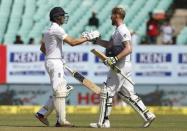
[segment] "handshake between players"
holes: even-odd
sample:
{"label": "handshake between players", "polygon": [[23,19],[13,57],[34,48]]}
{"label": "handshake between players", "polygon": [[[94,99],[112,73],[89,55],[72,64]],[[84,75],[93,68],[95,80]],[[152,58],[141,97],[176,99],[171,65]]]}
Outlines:
{"label": "handshake between players", "polygon": [[[46,69],[49,75],[51,82],[53,95],[52,93],[44,106],[36,113],[36,117],[43,123],[46,125],[49,125],[47,118],[55,108],[57,116],[56,127],[73,127],[73,124],[66,120],[66,112],[65,108],[66,106],[65,99],[69,93],[73,88],[69,86],[64,78],[63,55],[63,50],[62,52],[64,42],[72,46],[80,45],[88,41],[93,41],[98,44],[108,49],[112,49],[112,54],[105,59],[105,64],[110,66],[115,65],[119,66],[119,67],[131,81],[132,70],[131,63],[131,55],[132,49],[131,40],[131,36],[129,31],[123,22],[123,20],[125,17],[125,13],[124,9],[120,7],[116,7],[112,9],[111,20],[112,25],[116,27],[116,29],[112,36],[111,40],[107,41],[99,39],[100,33],[97,31],[83,32],[81,38],[73,38],[68,35],[60,25],[67,21],[68,16],[66,12],[60,7],[54,7],[50,12],[50,20],[52,23],[51,27],[44,33],[44,45],[41,45],[41,51],[45,53],[46,57],[45,64]],[[109,118],[112,108],[113,95],[119,94],[123,100],[133,107],[143,119],[144,121],[143,127],[148,127],[155,118],[155,115],[148,110],[140,98],[134,91],[134,86],[123,77],[110,70],[107,77],[107,80],[103,86],[100,96],[100,114],[98,122],[89,124],[92,128],[110,128],[110,123]]]}

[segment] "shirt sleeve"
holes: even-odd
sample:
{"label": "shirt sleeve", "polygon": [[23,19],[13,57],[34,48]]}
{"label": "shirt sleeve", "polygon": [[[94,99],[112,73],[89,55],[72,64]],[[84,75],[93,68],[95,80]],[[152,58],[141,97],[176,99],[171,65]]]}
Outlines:
{"label": "shirt sleeve", "polygon": [[55,33],[58,38],[62,40],[63,40],[67,37],[67,33],[65,32],[63,28],[58,28],[58,29]]}
{"label": "shirt sleeve", "polygon": [[122,29],[120,30],[119,31],[120,35],[121,33],[122,42],[126,41],[130,41],[131,40],[131,36],[129,31],[126,29]]}

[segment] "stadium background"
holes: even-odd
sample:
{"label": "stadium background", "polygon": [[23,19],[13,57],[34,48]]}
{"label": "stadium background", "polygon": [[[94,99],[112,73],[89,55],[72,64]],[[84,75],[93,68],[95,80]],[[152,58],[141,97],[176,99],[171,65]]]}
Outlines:
{"label": "stadium background", "polygon": [[[57,6],[63,7],[70,17],[68,23],[63,26],[66,32],[70,35],[78,38],[82,32],[94,28],[88,26],[88,19],[91,17],[92,11],[95,11],[100,22],[98,30],[100,31],[103,39],[109,39],[114,29],[111,25],[110,17],[111,9],[115,6],[119,5],[124,7],[127,12],[125,22],[129,29],[135,31],[139,37],[138,42],[134,44],[133,61],[135,70],[133,76],[136,83],[135,89],[142,98],[146,105],[150,106],[152,111],[158,114],[187,114],[187,53],[187,24],[187,2],[183,0],[98,0],[0,0],[0,88],[0,114],[35,113],[48,97],[51,91],[48,77],[43,66],[44,57],[39,50],[40,43],[43,33],[50,25],[48,18],[49,11],[52,7]],[[90,53],[90,49],[95,48],[104,51],[104,49],[87,42],[84,46],[72,47],[65,45],[64,49],[66,62],[71,68],[77,70],[100,86],[106,78],[107,68],[101,63]],[[98,113],[99,96],[89,91],[75,80],[66,72],[67,81],[75,87],[75,89],[68,99],[67,103],[72,106],[68,106],[68,113]],[[146,44],[142,45],[141,42],[146,36],[146,23],[149,17],[149,12],[153,12],[158,19],[165,20],[167,17],[175,28],[176,42],[172,45],[162,45],[161,40],[158,40],[157,44]],[[116,96],[114,103],[116,106],[112,113],[121,114],[129,114],[133,111],[123,103]],[[16,35],[20,35],[25,44],[13,45]],[[30,45],[28,43],[30,38],[34,38],[34,44]]]}

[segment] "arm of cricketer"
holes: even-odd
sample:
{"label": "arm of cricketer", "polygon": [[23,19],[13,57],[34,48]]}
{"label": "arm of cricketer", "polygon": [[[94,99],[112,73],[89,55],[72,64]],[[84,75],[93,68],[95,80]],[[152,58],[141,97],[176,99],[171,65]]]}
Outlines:
{"label": "arm of cricketer", "polygon": [[[119,60],[123,58],[131,53],[132,53],[132,45],[130,41],[124,41],[122,44],[126,47],[116,56],[114,56],[118,59],[116,60]],[[97,38],[95,42],[97,44],[105,48],[111,48],[113,45],[112,40],[108,41],[102,40],[98,38]]]}
{"label": "arm of cricketer", "polygon": [[105,48],[111,48],[113,44],[112,45],[112,40],[108,41],[104,40],[99,39],[101,38],[96,38],[94,42],[95,43]]}
{"label": "arm of cricketer", "polygon": [[99,37],[100,35],[100,33],[96,30],[94,31],[86,32],[86,34],[85,35],[81,35],[83,36],[79,38],[74,38],[70,36],[68,36],[64,38],[64,42],[68,43],[70,46],[74,46],[79,45],[87,41],[93,40]]}

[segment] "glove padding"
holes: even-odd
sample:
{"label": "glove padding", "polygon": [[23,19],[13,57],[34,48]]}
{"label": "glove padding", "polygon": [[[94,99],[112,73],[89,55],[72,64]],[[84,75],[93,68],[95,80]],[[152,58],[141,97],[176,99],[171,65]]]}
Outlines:
{"label": "glove padding", "polygon": [[93,40],[99,37],[100,35],[99,31],[95,30],[96,31],[84,32],[83,32],[81,36],[84,38],[86,38],[88,40]]}
{"label": "glove padding", "polygon": [[115,65],[118,61],[118,58],[116,57],[107,57],[107,58],[104,62],[105,65],[111,66]]}

